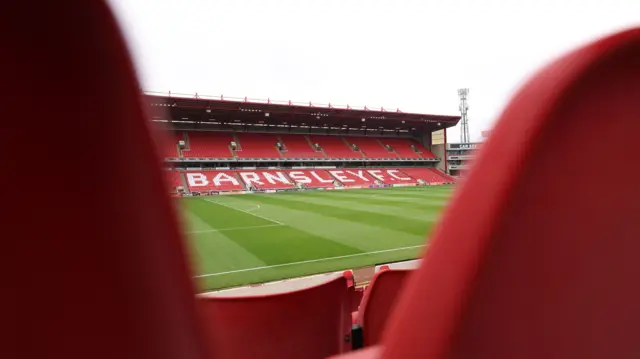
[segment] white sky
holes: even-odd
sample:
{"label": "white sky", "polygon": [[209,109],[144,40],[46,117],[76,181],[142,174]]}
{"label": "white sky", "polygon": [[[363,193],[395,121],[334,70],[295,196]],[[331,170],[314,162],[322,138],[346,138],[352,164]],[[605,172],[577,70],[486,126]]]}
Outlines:
{"label": "white sky", "polygon": [[[470,87],[469,110],[471,138],[479,140],[481,131],[489,129],[515,89],[538,68],[559,55],[587,41],[625,27],[640,25],[640,0],[438,0],[234,0],[110,0],[126,33],[145,90],[257,98],[378,107],[414,112],[454,115],[458,114],[457,88]],[[459,142],[459,128],[448,131],[449,142]]]}

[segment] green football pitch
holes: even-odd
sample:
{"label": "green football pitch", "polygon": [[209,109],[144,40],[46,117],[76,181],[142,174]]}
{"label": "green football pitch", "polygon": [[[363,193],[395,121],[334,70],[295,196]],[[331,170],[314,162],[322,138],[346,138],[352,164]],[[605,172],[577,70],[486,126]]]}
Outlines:
{"label": "green football pitch", "polygon": [[453,188],[449,186],[433,187],[412,187],[331,191],[315,191],[206,197],[193,197],[177,200],[186,220],[184,226],[189,238],[192,269],[198,280],[199,290],[203,291],[373,265],[416,258],[422,250],[433,225],[450,197]]}

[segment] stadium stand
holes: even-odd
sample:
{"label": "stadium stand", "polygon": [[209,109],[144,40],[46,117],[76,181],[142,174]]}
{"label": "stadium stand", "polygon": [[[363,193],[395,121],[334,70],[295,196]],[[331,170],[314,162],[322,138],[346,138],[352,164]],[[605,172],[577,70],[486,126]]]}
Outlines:
{"label": "stadium stand", "polygon": [[371,176],[381,181],[386,184],[416,184],[417,180],[407,175],[398,169],[392,168],[369,168],[367,169],[361,169],[367,171]]}
{"label": "stadium stand", "polygon": [[371,185],[375,183],[377,179],[369,174],[366,169],[329,169],[328,172],[335,178],[340,182],[346,186],[367,186]]}
{"label": "stadium stand", "polygon": [[[415,151],[419,149],[418,142],[411,139],[401,138],[380,138],[379,140],[383,145],[387,145],[391,147],[397,155],[401,158],[421,158],[421,154]],[[427,158],[435,158],[435,156],[429,157],[432,153],[428,151],[426,152]],[[415,150],[411,147],[412,145],[417,149]],[[421,148],[425,151],[424,147]]]}
{"label": "stadium stand", "polygon": [[387,321],[405,282],[405,281],[414,270],[392,270],[385,266],[383,270],[379,271],[374,277],[368,286],[363,298],[355,319],[356,324],[362,329],[364,346],[369,346],[378,344],[387,325]]}
{"label": "stadium stand", "polygon": [[312,146],[307,136],[298,134],[280,134],[279,137],[287,150],[281,152],[283,157],[292,158],[327,158],[321,151],[315,151]]}
{"label": "stadium stand", "polygon": [[276,147],[276,143],[279,141],[275,134],[259,133],[237,133],[236,135],[239,141],[240,149],[235,151],[238,158],[280,158],[281,156]]}
{"label": "stadium stand", "polygon": [[189,150],[183,150],[183,156],[186,158],[229,158],[234,156],[228,145],[234,140],[231,133],[227,132],[198,132],[192,131],[187,133],[188,142],[187,142]]}
{"label": "stadium stand", "polygon": [[328,136],[308,135],[313,144],[318,144],[324,151],[328,158],[364,158],[361,152],[354,151],[348,144],[341,136]]}
{"label": "stadium stand", "polygon": [[287,172],[287,174],[294,182],[303,184],[307,187],[313,188],[330,187],[334,186],[335,178],[330,175],[326,170],[292,170]]}
{"label": "stadium stand", "polygon": [[360,149],[366,158],[376,159],[383,158],[397,158],[396,154],[387,150],[376,138],[364,137],[358,137],[350,136],[344,139],[350,144],[355,145]]}
{"label": "stadium stand", "polygon": [[165,177],[172,193],[176,192],[177,187],[184,187],[182,180],[181,173],[180,171],[174,171],[168,170],[163,172],[165,172]]}
{"label": "stadium stand", "polygon": [[289,178],[286,171],[282,170],[247,170],[243,171],[239,171],[238,175],[247,186],[254,186],[260,189],[284,189],[291,188],[295,185]]}
{"label": "stadium stand", "polygon": [[350,350],[351,324],[350,316],[352,286],[348,286],[347,279],[343,276],[320,285],[291,292],[267,295],[242,297],[226,297],[204,296],[199,297],[199,303],[208,334],[207,339],[212,349],[212,358],[221,359],[254,358],[276,359],[285,358],[298,358],[321,359]]}
{"label": "stadium stand", "polygon": [[411,142],[418,150],[421,155],[422,158],[436,158],[436,156],[428,149],[423,145],[417,141],[413,140],[411,140]]}
{"label": "stadium stand", "polygon": [[161,153],[164,158],[176,158],[180,157],[178,145],[178,141],[184,140],[184,136],[182,132],[167,131],[164,140],[165,140],[162,144]]}
{"label": "stadium stand", "polygon": [[[186,140],[188,147],[182,151],[185,158],[227,158],[235,157],[229,146],[236,135],[238,148],[235,154],[238,158],[341,158],[369,158],[373,159],[390,158],[437,158],[430,151],[413,139],[403,138],[384,138],[328,136],[292,134],[240,133],[205,131],[188,131],[185,136],[183,132],[171,132],[170,140],[163,148],[164,157],[179,157],[177,145],[177,140]],[[283,143],[285,150],[279,152],[275,146],[278,141]],[[318,143],[324,151],[315,151],[311,145]],[[355,144],[362,152],[355,151],[350,148],[350,144]],[[394,151],[388,151],[383,145],[390,145]],[[411,144],[420,152],[413,150]]]}
{"label": "stadium stand", "polygon": [[441,172],[435,169],[431,168],[401,168],[400,170],[404,173],[413,178],[417,180],[422,180],[430,184],[439,184],[453,182],[446,178],[440,175]]}
{"label": "stadium stand", "polygon": [[432,168],[431,170],[436,173],[443,178],[449,183],[451,183],[455,182],[455,178],[443,172],[436,168]]}
{"label": "stadium stand", "polygon": [[222,171],[185,171],[185,175],[189,189],[193,192],[212,191],[233,191],[244,190],[245,187],[237,172],[233,171]]}
{"label": "stadium stand", "polygon": [[[346,187],[361,186],[367,187],[380,183],[392,185],[397,184],[418,184],[418,179],[422,179],[430,184],[436,184],[451,183],[451,179],[446,178],[442,172],[433,168],[345,168],[341,169],[299,169],[293,170],[289,169],[267,170],[211,170],[197,171],[193,170],[185,172],[188,188],[192,191],[200,192],[205,191],[232,191],[245,190],[245,185],[251,185],[257,189],[286,189],[291,188],[297,183],[310,188],[334,187],[338,182]],[[179,177],[171,178],[170,182],[178,181]]]}

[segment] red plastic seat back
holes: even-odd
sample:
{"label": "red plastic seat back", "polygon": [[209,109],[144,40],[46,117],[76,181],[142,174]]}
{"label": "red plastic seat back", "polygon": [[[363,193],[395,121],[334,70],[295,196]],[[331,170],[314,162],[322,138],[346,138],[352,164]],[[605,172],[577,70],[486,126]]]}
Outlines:
{"label": "red plastic seat back", "polygon": [[391,270],[387,269],[377,273],[372,280],[370,285],[365,294],[358,315],[358,323],[363,327],[364,341],[364,345],[367,346],[378,344],[387,325],[388,318],[389,318],[406,279],[414,270]]}
{"label": "red plastic seat back", "polygon": [[[127,50],[111,13],[103,1],[68,0],[48,7],[46,11],[34,11],[34,2],[14,2],[0,10],[0,35],[2,42],[0,61],[2,85],[11,92],[0,99],[0,118],[3,122],[0,143],[4,176],[0,177],[5,209],[0,235],[3,243],[0,262],[3,290],[0,299],[3,308],[2,325],[6,329],[0,349],[0,358],[64,358],[68,359],[135,358],[140,359],[207,358],[196,314],[194,294],[175,214],[164,183],[159,160],[142,107],[139,88]],[[18,186],[40,189],[36,191],[19,191]],[[20,149],[20,156],[12,155],[14,149]]]}
{"label": "red plastic seat back", "polygon": [[353,312],[358,311],[363,299],[365,291],[365,288],[359,287],[361,288],[354,288],[354,290],[352,294],[351,307],[351,311]]}
{"label": "red plastic seat back", "polygon": [[320,285],[292,292],[264,296],[244,297],[201,297],[199,301],[202,311],[203,319],[209,327],[208,339],[215,359],[249,359],[253,358],[276,359],[318,359],[346,351],[350,346],[350,334],[351,326],[349,289],[344,276]]}
{"label": "red plastic seat back", "polygon": [[[383,341],[385,358],[485,358],[498,359],[635,358],[640,352],[640,285],[640,177],[638,137],[640,130],[640,28],[601,40],[568,55],[542,70],[513,98],[436,230],[421,267],[408,283]],[[618,175],[613,180],[602,173]]]}

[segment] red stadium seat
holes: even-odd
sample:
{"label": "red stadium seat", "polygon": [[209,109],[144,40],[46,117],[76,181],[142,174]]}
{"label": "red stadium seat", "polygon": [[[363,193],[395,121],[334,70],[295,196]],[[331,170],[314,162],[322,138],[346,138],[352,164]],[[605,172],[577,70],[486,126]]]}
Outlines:
{"label": "red stadium seat", "polygon": [[313,144],[318,144],[324,151],[329,158],[363,158],[362,153],[354,151],[344,140],[341,136],[326,136],[310,135],[309,137]]}
{"label": "red stadium seat", "polygon": [[446,182],[450,183],[455,182],[455,178],[451,176],[436,168],[431,168],[431,171],[435,173],[439,176],[443,178]]}
{"label": "red stadium seat", "polygon": [[244,184],[235,171],[223,170],[218,170],[216,171],[185,171],[185,174],[187,185],[192,192],[216,191],[241,191],[245,190]]}
{"label": "red stadium seat", "polygon": [[[637,331],[640,326],[640,267],[637,262],[640,251],[640,192],[638,188],[639,166],[629,166],[629,158],[611,154],[639,154],[636,138],[640,130],[637,112],[640,91],[640,28],[611,36],[582,48],[556,61],[539,72],[512,99],[435,231],[421,266],[407,282],[379,348],[351,357],[360,358],[444,359],[448,358],[537,359],[576,358],[591,359],[636,357],[640,351]],[[615,173],[623,168],[626,175],[603,181],[602,173]],[[584,146],[595,142],[604,150],[585,153]]]}
{"label": "red stadium seat", "polygon": [[412,140],[411,143],[412,144],[417,148],[420,153],[422,158],[436,158],[436,156],[428,149],[421,144],[414,140]]}
{"label": "red stadium seat", "polygon": [[[12,92],[1,99],[0,116],[4,125],[0,147],[5,154],[20,147],[20,156],[3,156],[3,168],[11,168],[11,174],[0,178],[2,188],[11,189],[18,183],[26,188],[47,189],[35,192],[6,190],[2,200],[12,209],[4,213],[1,230],[3,245],[0,263],[3,287],[1,297],[3,335],[0,358],[26,359],[45,358],[85,359],[129,358],[144,359],[210,359],[194,296],[194,289],[174,205],[167,193],[158,148],[154,142],[140,96],[140,90],[130,58],[116,22],[104,1],[67,0],[47,7],[46,11],[34,11],[34,2],[15,2],[0,11],[2,85]],[[37,159],[37,176],[32,163],[24,158]],[[54,151],[72,156],[44,156]],[[34,98],[36,89],[48,90]]]}
{"label": "red stadium seat", "polygon": [[276,147],[278,140],[275,134],[259,133],[237,133],[237,137],[239,140],[240,147],[241,149],[236,152],[238,158],[280,158],[281,156]]}
{"label": "red stadium seat", "polygon": [[161,150],[161,154],[163,158],[176,158],[180,157],[178,150],[178,141],[185,139],[182,132],[167,131],[165,135],[165,140],[162,144]]}
{"label": "red stadium seat", "polygon": [[242,297],[224,297],[202,296],[199,300],[202,314],[208,328],[208,341],[212,348],[213,358],[220,359],[258,358],[271,359],[294,358],[321,359],[350,350],[351,321],[350,316],[350,288],[347,284],[347,278],[342,276],[320,285],[292,292],[260,296]]}
{"label": "red stadium seat", "polygon": [[315,151],[311,144],[305,135],[297,134],[280,134],[279,136],[286,148],[286,151],[283,152],[283,157],[290,158],[326,158],[323,153],[319,151]]}
{"label": "red stadium seat", "polygon": [[177,187],[183,187],[183,185],[180,171],[166,170],[165,172],[164,170],[166,180],[168,185],[169,185],[169,192],[177,192]]}
{"label": "red stadium seat", "polygon": [[345,169],[333,169],[327,170],[331,175],[346,186],[362,186],[366,187],[374,184],[377,179],[370,174],[367,170],[359,168],[349,168]]}
{"label": "red stadium seat", "polygon": [[363,330],[364,345],[369,346],[374,345],[379,343],[382,337],[383,332],[386,327],[388,318],[391,314],[393,307],[406,279],[413,270],[390,270],[388,266],[383,266],[379,272],[375,275],[367,289],[361,303],[357,318],[357,323]]}
{"label": "red stadium seat", "polygon": [[245,170],[241,171],[236,171],[245,184],[253,186],[260,189],[284,189],[293,188],[294,183],[288,176],[286,170]]}
{"label": "red stadium seat", "polygon": [[234,140],[231,132],[216,132],[210,131],[196,132],[192,131],[187,133],[189,141],[189,150],[183,150],[183,156],[186,158],[232,158],[233,155],[228,145]]}
{"label": "red stadium seat", "polygon": [[[388,145],[392,147],[396,154],[401,158],[421,158],[421,154],[425,154],[422,152],[420,154],[411,148],[412,143],[416,149],[424,151],[424,147],[419,145],[417,141],[411,139],[401,138],[379,138],[380,142],[384,145]],[[429,156],[425,156],[425,158],[432,158]],[[427,153],[431,154],[428,150]]]}
{"label": "red stadium seat", "polygon": [[436,169],[430,168],[401,168],[400,170],[407,175],[412,177],[417,180],[419,179],[424,181],[430,184],[441,184],[450,182],[454,182],[449,178],[443,177],[444,173]]}
{"label": "red stadium seat", "polygon": [[358,310],[362,302],[363,297],[364,297],[365,290],[364,286],[359,288],[355,288],[353,292],[351,304],[351,311],[357,313]]}
{"label": "red stadium seat", "polygon": [[373,168],[371,169],[367,169],[367,172],[373,177],[385,183],[390,184],[416,184],[417,180],[407,175],[398,169],[392,168]]}
{"label": "red stadium seat", "polygon": [[289,177],[294,181],[298,183],[301,183],[308,187],[313,188],[330,187],[334,186],[335,178],[330,175],[326,170],[317,169],[313,170],[290,170],[286,171]]}
{"label": "red stadium seat", "polygon": [[398,156],[393,152],[388,151],[377,139],[368,137],[346,137],[345,139],[351,144],[355,144],[364,154],[366,158],[397,158]]}

